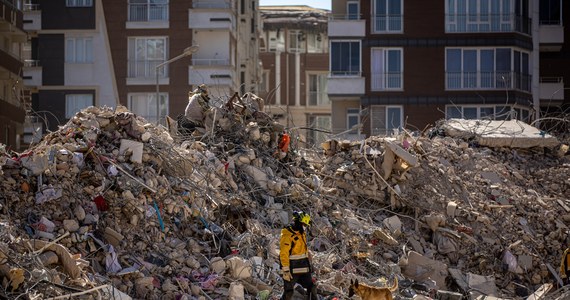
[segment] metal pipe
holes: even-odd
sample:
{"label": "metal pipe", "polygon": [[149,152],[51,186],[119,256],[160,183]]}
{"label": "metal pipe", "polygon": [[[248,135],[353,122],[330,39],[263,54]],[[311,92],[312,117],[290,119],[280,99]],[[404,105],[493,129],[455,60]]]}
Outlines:
{"label": "metal pipe", "polygon": [[162,63],[157,65],[155,68],[156,86],[156,104],[157,120],[156,124],[158,125],[160,122],[160,102],[159,79],[159,69],[164,66],[167,65],[184,57],[189,56],[198,51],[199,47],[199,45],[193,45],[184,49],[183,53],[173,58]]}

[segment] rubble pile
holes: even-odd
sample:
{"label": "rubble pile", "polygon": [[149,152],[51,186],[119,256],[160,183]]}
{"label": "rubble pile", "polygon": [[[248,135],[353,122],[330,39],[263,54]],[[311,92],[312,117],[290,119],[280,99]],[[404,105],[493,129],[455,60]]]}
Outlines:
{"label": "rubble pile", "polygon": [[0,275],[3,279],[4,298],[38,299],[69,297],[135,299],[275,299],[282,291],[278,260],[279,229],[289,222],[292,210],[306,210],[314,219],[309,238],[319,293],[324,297],[346,297],[351,278],[378,285],[397,275],[402,298],[468,295],[473,299],[480,294],[509,298],[528,295],[557,281],[555,274],[562,250],[569,244],[566,239],[570,215],[570,162],[562,151],[547,153],[533,149],[486,148],[449,136],[416,136],[406,133],[394,138],[371,137],[361,142],[326,141],[321,150],[291,149],[285,157],[278,149],[279,135],[285,128],[262,113],[262,103],[253,95],[247,94],[209,112],[205,129],[181,140],[161,126],[152,125],[124,108],[87,108],[26,152],[12,156],[0,149],[1,188]]}
{"label": "rubble pile", "polygon": [[[335,198],[344,199],[352,214],[358,218],[371,221],[384,229],[358,230],[367,242],[366,247],[361,247],[356,254],[368,258],[381,265],[398,263],[407,279],[421,282],[430,277],[437,290],[450,289],[476,297],[467,279],[476,277],[473,282],[483,281],[484,285],[493,287],[487,294],[507,297],[526,296],[538,289],[543,283],[555,282],[561,254],[570,242],[568,238],[570,182],[570,166],[568,158],[559,157],[560,151],[545,154],[543,149],[494,149],[472,145],[465,141],[442,136],[430,139],[423,137],[414,138],[405,133],[400,139],[372,137],[362,142],[336,143],[330,157],[321,164],[320,175],[324,178],[322,190],[334,190]],[[448,284],[450,277],[454,284]]]}

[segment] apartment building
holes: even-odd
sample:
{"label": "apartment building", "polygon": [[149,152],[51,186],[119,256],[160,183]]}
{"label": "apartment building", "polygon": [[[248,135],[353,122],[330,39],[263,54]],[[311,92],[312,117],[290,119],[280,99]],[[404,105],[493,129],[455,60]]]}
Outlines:
{"label": "apartment building", "polygon": [[530,121],[538,117],[545,106],[560,106],[569,96],[563,87],[568,68],[563,20],[568,14],[568,6],[563,6],[561,0],[455,0],[433,1],[391,0],[332,0],[332,16],[329,26],[331,61],[328,93],[332,103],[333,128],[344,128],[351,131],[346,137],[354,137],[363,132],[368,135],[389,135],[404,127],[413,130],[420,130],[442,118],[464,118],[517,119]]}
{"label": "apartment building", "polygon": [[23,21],[22,2],[17,0],[0,0],[0,144],[4,144],[8,149],[18,151],[23,138],[25,111],[25,105],[23,99],[23,88],[22,75],[23,59],[22,57],[23,47],[27,39],[26,33],[23,29]]}
{"label": "apartment building", "polygon": [[259,94],[265,101],[266,112],[284,124],[300,138],[300,142],[313,145],[327,138],[331,128],[331,108],[327,90],[328,64],[328,44],[327,31],[328,11],[307,6],[260,6],[263,28],[263,34],[260,45],[260,58],[263,64],[263,71]]}
{"label": "apartment building", "polygon": [[165,116],[175,117],[183,113],[188,100],[188,92],[203,83],[208,85],[214,102],[221,103],[235,92],[255,90],[261,74],[257,53],[259,31],[258,24],[258,0],[204,0],[194,1],[138,0],[119,1],[111,0],[30,0],[25,16],[26,29],[30,32],[30,66],[25,69],[27,86],[32,93],[35,113],[44,120],[45,130],[54,130],[83,108],[93,105],[114,107],[120,104],[151,122],[159,120],[164,124]]}

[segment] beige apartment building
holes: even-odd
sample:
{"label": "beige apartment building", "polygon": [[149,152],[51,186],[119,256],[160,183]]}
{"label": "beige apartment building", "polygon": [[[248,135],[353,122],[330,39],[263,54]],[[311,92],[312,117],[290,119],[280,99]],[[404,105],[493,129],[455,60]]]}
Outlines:
{"label": "beige apartment building", "polygon": [[205,0],[183,1],[155,0],[28,0],[24,15],[25,27],[30,37],[29,65],[24,68],[25,83],[31,93],[34,111],[45,121],[43,131],[55,129],[83,108],[91,105],[115,107],[120,104],[151,122],[164,122],[166,115],[174,118],[183,112],[188,100],[187,92],[203,82],[210,87],[210,93],[216,104],[222,103],[236,92],[257,91],[261,78],[261,69],[257,52],[260,34],[258,0]]}

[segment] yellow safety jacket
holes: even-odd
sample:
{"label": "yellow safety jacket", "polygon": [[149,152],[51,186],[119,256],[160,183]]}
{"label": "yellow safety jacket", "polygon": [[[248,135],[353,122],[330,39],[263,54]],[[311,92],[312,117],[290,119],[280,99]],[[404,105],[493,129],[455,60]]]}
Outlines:
{"label": "yellow safety jacket", "polygon": [[291,226],[287,226],[281,230],[280,247],[280,263],[283,269],[289,267],[291,273],[295,274],[310,273],[310,264],[308,254],[308,250],[306,238],[306,233],[301,233],[297,231],[293,230]]}
{"label": "yellow safety jacket", "polygon": [[567,272],[570,268],[570,248],[567,248],[564,252],[561,259],[560,270],[561,279],[562,278],[567,278]]}

